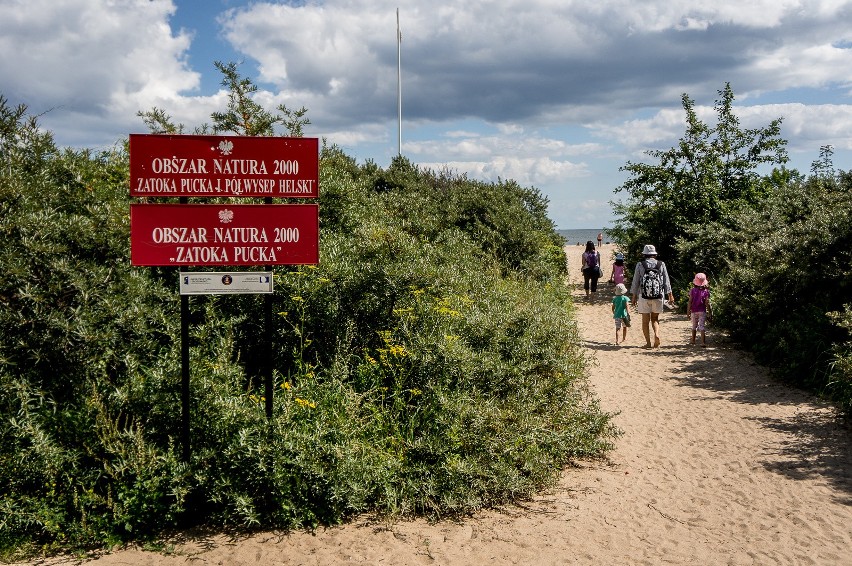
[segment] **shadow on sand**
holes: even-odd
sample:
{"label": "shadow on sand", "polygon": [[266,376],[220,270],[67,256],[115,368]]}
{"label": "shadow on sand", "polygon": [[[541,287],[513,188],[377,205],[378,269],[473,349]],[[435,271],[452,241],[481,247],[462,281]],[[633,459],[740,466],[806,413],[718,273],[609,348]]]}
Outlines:
{"label": "shadow on sand", "polygon": [[781,440],[774,453],[775,458],[761,462],[765,468],[790,479],[797,480],[821,477],[843,494],[842,504],[852,504],[852,428],[830,405],[822,403],[811,394],[783,383],[773,378],[769,369],[756,363],[749,354],[724,344],[717,347],[703,348],[687,345],[670,346],[660,350],[659,355],[675,357],[673,366],[678,368],[673,378],[678,385],[710,391],[732,402],[753,405],[769,405],[778,404],[799,407],[792,416],[786,418],[756,417],[752,420],[780,434]]}
{"label": "shadow on sand", "polygon": [[[616,345],[614,328],[604,339],[583,339],[583,347],[606,356],[618,352],[628,352],[639,360],[650,356],[671,359],[672,379],[680,386],[710,391],[731,402],[758,406],[778,404],[797,408],[793,416],[781,418],[755,416],[754,421],[779,434],[780,440],[771,459],[767,458],[761,463],[765,468],[786,478],[797,480],[821,477],[841,494],[841,503],[852,506],[852,427],[830,406],[822,403],[810,393],[790,386],[774,379],[769,369],[756,363],[750,354],[738,349],[717,334],[706,349],[688,344],[688,334],[681,325],[678,331],[663,320],[667,340],[660,349],[644,349],[640,319],[635,316],[626,345]],[[595,296],[586,298],[582,283],[574,283],[571,295],[578,307],[591,306],[602,308],[612,300],[612,289],[607,285],[600,285]]]}

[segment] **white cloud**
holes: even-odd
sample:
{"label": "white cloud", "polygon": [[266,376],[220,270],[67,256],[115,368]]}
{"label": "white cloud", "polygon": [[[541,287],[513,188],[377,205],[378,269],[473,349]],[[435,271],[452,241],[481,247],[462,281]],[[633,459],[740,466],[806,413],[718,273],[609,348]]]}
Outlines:
{"label": "white cloud", "polygon": [[770,90],[779,88],[806,87],[822,87],[833,84],[850,84],[848,77],[852,71],[852,50],[835,47],[830,40],[811,43],[793,38],[786,44],[768,48],[764,46],[753,48],[749,58],[752,62],[749,67],[764,81],[756,90]]}
{"label": "white cloud", "polygon": [[[245,61],[240,72],[260,86],[257,100],[272,110],[279,104],[308,108],[308,134],[324,137],[360,158],[388,159],[396,154],[397,84],[396,10],[399,5],[402,34],[403,152],[417,163],[455,164],[483,178],[498,176],[540,186],[550,197],[557,224],[565,225],[580,200],[607,202],[599,193],[611,190],[619,166],[650,148],[668,148],[685,132],[680,94],[690,94],[703,120],[713,120],[712,104],[724,82],[731,82],[744,125],[763,125],[783,115],[782,136],[790,140],[790,150],[814,154],[822,144],[852,149],[852,31],[852,0],[720,0],[712,3],[693,0],[526,0],[403,2],[384,0],[331,0],[300,2],[233,0],[200,4],[189,0],[0,0],[0,93],[38,113],[52,109],[40,121],[64,144],[99,147],[144,127],[135,112],[159,106],[190,128],[209,121],[210,112],[225,108],[225,94],[209,86],[202,92],[199,72],[190,67],[190,54],[204,45],[211,54],[223,47]],[[177,29],[176,18],[192,13],[191,32]],[[201,70],[215,75],[212,55]],[[217,16],[218,6],[235,6]]]}
{"label": "white cloud", "polygon": [[[832,104],[810,105],[798,103],[736,106],[735,111],[743,128],[765,127],[775,119],[782,118],[781,138],[787,139],[789,151],[816,151],[822,145],[832,145],[838,148],[852,149],[852,105],[836,105]],[[661,109],[650,118],[630,120],[617,124],[599,124],[592,127],[598,136],[615,141],[620,139],[624,147],[632,154],[649,149],[664,149],[674,146],[686,131],[685,113],[682,108]],[[716,117],[713,107],[697,106],[695,110],[700,120],[711,125],[715,124]]]}
{"label": "white cloud", "polygon": [[584,177],[589,175],[588,170],[585,164],[566,161],[559,161],[546,157],[529,157],[525,158],[499,157],[491,161],[485,168],[483,172],[491,179],[498,177],[505,179],[516,179],[521,185],[530,184],[538,186],[554,184],[571,177]]}
{"label": "white cloud", "polygon": [[479,132],[463,130],[451,130],[444,133],[444,136],[448,138],[472,138],[477,137],[481,134]]}
{"label": "white cloud", "polygon": [[558,225],[562,227],[572,227],[577,228],[600,227],[610,224],[612,214],[609,199],[579,198],[570,192],[563,198],[551,200],[549,212],[554,218],[559,218]]}
{"label": "white cloud", "polygon": [[[407,119],[446,120],[479,117],[508,128],[524,128],[523,123],[547,116],[576,116],[578,111],[611,113],[645,104],[671,103],[683,92],[710,92],[729,79],[743,95],[756,91],[822,86],[852,75],[852,50],[831,47],[850,39],[843,16],[850,11],[849,2],[786,0],[763,0],[746,4],[731,0],[700,4],[693,0],[637,2],[630,0],[575,1],[537,0],[502,0],[499,4],[471,2],[437,2],[427,8],[402,5],[400,12],[403,37],[403,106]],[[395,4],[389,1],[331,0],[318,4],[287,5],[258,2],[221,17],[226,36],[242,53],[259,62],[261,80],[276,86],[285,98],[309,106],[321,120],[346,121],[388,119],[396,108],[396,65]]]}
{"label": "white cloud", "polygon": [[381,125],[373,124],[365,124],[363,127],[337,131],[328,131],[322,135],[327,138],[329,142],[345,148],[355,146],[359,144],[381,141],[386,141],[390,138],[388,129]]}
{"label": "white cloud", "polygon": [[631,153],[641,150],[669,147],[684,133],[686,125],[684,109],[665,108],[659,111],[650,118],[646,118],[629,120],[618,123],[609,123],[603,122],[590,125],[590,129],[599,137],[617,141]]}
{"label": "white cloud", "polygon": [[46,112],[41,121],[46,127],[64,132],[69,144],[96,146],[113,144],[124,131],[138,130],[141,123],[134,113],[156,106],[168,108],[174,113],[194,101],[184,96],[199,86],[199,74],[189,69],[185,59],[192,38],[184,32],[172,33],[167,20],[176,9],[170,0],[119,2],[83,0],[30,0],[26,2],[0,2],[0,74],[3,78],[2,93],[16,103],[26,103],[33,113]]}
{"label": "white cloud", "polygon": [[446,139],[434,139],[423,141],[406,141],[404,145],[406,152],[417,155],[426,154],[472,157],[481,157],[501,155],[524,158],[545,155],[562,158],[572,156],[593,154],[602,150],[601,144],[591,143],[572,144],[560,139],[533,134],[527,135],[501,135],[491,135],[482,133],[471,135],[465,135],[458,131],[450,131],[445,134]]}
{"label": "white cloud", "polygon": [[809,105],[798,103],[789,103],[744,107],[738,111],[745,125],[767,124],[774,118],[783,117],[782,128],[782,137],[790,141],[789,148],[793,151],[805,151],[816,152],[821,145],[831,145],[839,149],[852,149],[852,104],[848,105],[827,104]]}
{"label": "white cloud", "polygon": [[581,163],[577,164],[566,161],[557,161],[547,157],[531,158],[514,158],[498,156],[488,161],[456,161],[434,162],[419,162],[418,166],[438,171],[446,169],[460,174],[464,173],[471,177],[485,181],[495,182],[500,179],[504,180],[512,179],[524,186],[537,186],[565,183],[569,178],[585,177],[589,175],[586,165]]}
{"label": "white cloud", "polygon": [[524,131],[524,126],[517,124],[512,124],[508,123],[506,124],[497,124],[497,128],[501,135],[521,135]]}

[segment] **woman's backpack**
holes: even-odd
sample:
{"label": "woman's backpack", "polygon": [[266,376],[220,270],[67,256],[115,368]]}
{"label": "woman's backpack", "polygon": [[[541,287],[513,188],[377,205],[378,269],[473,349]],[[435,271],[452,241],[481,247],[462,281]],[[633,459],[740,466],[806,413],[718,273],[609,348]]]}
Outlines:
{"label": "woman's backpack", "polygon": [[661,272],[662,262],[657,261],[655,267],[650,267],[646,259],[643,263],[644,271],[641,282],[641,296],[646,299],[663,299],[663,280]]}

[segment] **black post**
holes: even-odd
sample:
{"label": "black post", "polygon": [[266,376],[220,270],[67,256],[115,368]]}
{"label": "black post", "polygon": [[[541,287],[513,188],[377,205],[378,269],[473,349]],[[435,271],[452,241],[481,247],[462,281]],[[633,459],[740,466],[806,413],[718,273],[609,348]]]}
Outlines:
{"label": "black post", "polygon": [[189,297],[186,295],[181,295],[181,406],[181,435],[183,460],[188,463],[191,453],[190,442],[190,366],[189,343]]}
{"label": "black post", "polygon": [[273,393],[274,395],[273,380],[272,345],[271,335],[272,313],[272,294],[266,294],[264,308],[264,349],[265,353],[263,370],[264,374],[265,398],[265,409],[267,418],[271,419],[273,415]]}
{"label": "black post", "polygon": [[[272,314],[273,296],[271,293],[264,296],[264,327],[263,338],[265,355],[263,365],[263,372],[265,396],[265,411],[267,419],[272,419],[273,413],[273,397],[274,393],[273,380],[272,341]],[[271,197],[264,197],[264,204],[271,204],[273,201]],[[272,266],[265,266],[265,270],[272,273]]]}
{"label": "black post", "polygon": [[[184,461],[188,462],[191,454],[190,431],[190,362],[189,339],[189,320],[190,316],[189,305],[189,296],[181,295],[181,378],[181,432],[182,456]],[[188,197],[180,197],[179,201],[182,205],[188,203]],[[184,273],[184,268],[180,268],[180,272]]]}

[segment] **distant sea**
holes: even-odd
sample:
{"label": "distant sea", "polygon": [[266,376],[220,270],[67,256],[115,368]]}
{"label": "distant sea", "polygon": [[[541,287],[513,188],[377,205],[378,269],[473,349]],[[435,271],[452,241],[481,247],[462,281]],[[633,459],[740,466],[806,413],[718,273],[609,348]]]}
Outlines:
{"label": "distant sea", "polygon": [[565,238],[567,245],[575,245],[579,243],[584,246],[586,242],[591,240],[597,246],[597,233],[603,233],[603,243],[609,243],[613,241],[606,230],[607,229],[574,229],[570,230],[557,230],[557,232]]}

